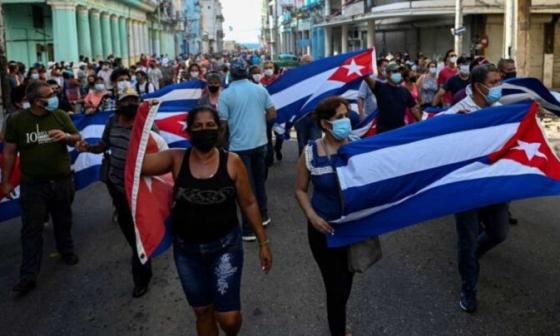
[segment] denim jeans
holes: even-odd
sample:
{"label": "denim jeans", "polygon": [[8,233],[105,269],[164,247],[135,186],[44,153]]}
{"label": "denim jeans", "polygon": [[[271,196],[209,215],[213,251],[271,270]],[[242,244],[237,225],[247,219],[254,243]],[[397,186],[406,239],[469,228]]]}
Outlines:
{"label": "denim jeans", "polygon": [[109,192],[112,198],[113,204],[117,212],[117,219],[119,226],[131,249],[131,264],[134,286],[148,286],[152,276],[151,264],[151,260],[149,260],[144,264],[142,264],[137,253],[136,242],[136,238],[134,224],[130,208],[125,194],[119,190],[110,182],[107,185]]}
{"label": "denim jeans", "polygon": [[[247,170],[252,190],[256,197],[262,218],[264,219],[268,218],[267,200],[265,184],[266,170],[266,162],[265,162],[267,150],[266,145],[264,145],[253,149],[235,152],[240,156]],[[245,215],[242,214],[243,235],[247,235],[252,233],[252,229]]]}
{"label": "denim jeans", "polygon": [[240,311],[240,290],[243,261],[243,253],[242,242],[239,227],[214,242],[203,244],[195,244],[187,243],[179,237],[174,236],[174,258],[181,283],[188,301],[192,307],[203,307],[211,305],[219,312]]}
{"label": "denim jeans", "polygon": [[44,223],[49,214],[52,218],[56,247],[61,255],[73,253],[74,247],[71,234],[72,222],[72,212],[71,207],[74,197],[74,184],[71,176],[52,180],[23,182],[19,185],[21,193],[20,198],[22,225],[21,233],[22,253],[22,262],[20,272],[21,279],[36,280],[41,267],[43,243],[43,234]]}
{"label": "denim jeans", "polygon": [[505,203],[493,205],[478,209],[469,210],[455,215],[456,221],[456,228],[458,236],[458,261],[459,271],[462,282],[462,291],[469,293],[476,292],[479,273],[479,258],[491,249],[506,239],[509,229],[508,205]]}
{"label": "denim jeans", "polygon": [[294,125],[297,133],[298,147],[298,152],[301,156],[303,149],[310,141],[318,139],[321,137],[322,133],[321,129],[319,128],[311,117],[311,115],[307,115],[299,121]]}

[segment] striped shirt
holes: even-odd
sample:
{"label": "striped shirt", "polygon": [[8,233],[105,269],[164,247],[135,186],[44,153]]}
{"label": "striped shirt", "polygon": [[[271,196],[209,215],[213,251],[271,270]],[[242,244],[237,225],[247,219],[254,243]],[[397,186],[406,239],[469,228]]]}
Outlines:
{"label": "striped shirt", "polygon": [[109,181],[120,191],[124,192],[124,172],[129,142],[132,129],[121,126],[117,121],[116,115],[114,115],[108,119],[102,136],[102,140],[107,146],[110,151],[110,160],[108,176]]}

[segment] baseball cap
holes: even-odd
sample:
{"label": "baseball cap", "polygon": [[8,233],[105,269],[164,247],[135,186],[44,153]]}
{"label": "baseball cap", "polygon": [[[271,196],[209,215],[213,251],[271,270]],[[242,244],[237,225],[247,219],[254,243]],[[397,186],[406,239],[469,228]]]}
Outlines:
{"label": "baseball cap", "polygon": [[136,97],[138,98],[139,96],[136,90],[131,86],[126,86],[118,95],[118,101],[120,101],[125,98],[130,97]]}
{"label": "baseball cap", "polygon": [[401,66],[395,62],[390,62],[386,67],[386,72],[388,73],[400,70],[401,68]]}
{"label": "baseball cap", "polygon": [[231,64],[230,69],[230,73],[234,76],[242,77],[247,76],[248,72],[248,67],[247,62],[239,58],[234,60]]}

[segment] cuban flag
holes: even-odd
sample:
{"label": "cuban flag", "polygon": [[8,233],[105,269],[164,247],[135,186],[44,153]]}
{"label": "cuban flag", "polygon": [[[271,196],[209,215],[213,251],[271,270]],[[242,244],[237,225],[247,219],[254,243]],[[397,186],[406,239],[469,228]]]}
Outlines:
{"label": "cuban flag", "polygon": [[[197,106],[205,88],[206,82],[195,80],[169,86],[144,97],[145,102],[141,106],[136,117],[131,136],[125,171],[125,188],[135,226],[136,246],[141,262],[145,263],[149,258],[159,255],[168,249],[171,244],[171,222],[169,217],[172,199],[174,181],[171,173],[153,177],[142,176],[141,169],[145,154],[164,150],[169,147],[182,148],[190,146],[187,134],[185,130],[188,111]],[[159,135],[152,130],[154,123],[159,130]]]}
{"label": "cuban flag", "polygon": [[[79,153],[72,147],[68,147],[74,178],[76,190],[80,190],[99,180],[99,173],[103,156],[89,153]],[[112,113],[108,112],[100,112],[92,116],[78,115],[73,115],[71,118],[82,137],[90,143],[97,143],[101,138],[106,121]],[[4,195],[0,195],[0,222],[8,220],[20,216],[21,212],[19,202],[19,179],[20,173],[17,161],[12,178],[12,183],[15,187],[15,196],[12,200]]]}
{"label": "cuban flag", "polygon": [[341,191],[343,210],[340,218],[333,223],[336,234],[327,238],[330,247],[342,246],[438,217],[488,205],[519,199],[560,194],[560,162],[548,143],[536,117],[537,103],[527,103],[499,106],[464,115],[446,115],[352,143],[340,148],[338,159],[335,165]]}
{"label": "cuban flag", "polygon": [[[499,102],[503,105],[513,104],[525,101],[535,100],[545,109],[554,113],[560,113],[560,93],[555,92],[548,89],[544,86],[540,80],[530,77],[521,77],[506,80],[502,84],[502,97]],[[425,120],[430,119],[446,109],[434,107],[429,107],[424,112],[422,119]],[[470,84],[466,89],[469,95],[472,91]]]}
{"label": "cuban flag", "polygon": [[157,113],[155,116],[155,124],[160,131],[160,134],[165,140],[170,147],[185,147],[189,145],[188,139],[185,131],[187,114],[190,110],[197,106],[199,101],[206,87],[206,82],[199,80],[194,80],[168,86],[150,94],[144,96],[144,101],[156,101],[159,103]]}
{"label": "cuban flag", "polygon": [[[277,80],[267,87],[277,111],[277,118],[276,123],[283,126],[284,129],[289,129],[289,125],[296,122],[315,109],[316,105],[324,98],[332,96],[341,96],[351,101],[356,100],[359,87],[364,77],[376,72],[376,62],[375,49],[367,49],[325,58],[287,71]],[[282,127],[277,127],[279,131]]]}
{"label": "cuban flag", "polygon": [[151,257],[164,252],[171,244],[170,222],[169,217],[172,199],[174,181],[171,173],[156,177],[141,176],[142,163],[146,154],[162,151],[168,148],[167,144],[163,138],[152,130],[154,122],[158,113],[158,105],[154,104],[150,110],[151,102],[144,102],[139,108],[131,134],[125,170],[125,188],[135,226],[136,246],[140,260],[143,264]]}
{"label": "cuban flag", "polygon": [[[170,147],[185,147],[190,145],[187,136],[184,131],[187,112],[196,106],[206,87],[205,82],[197,80],[168,86],[143,97],[147,101],[159,100],[158,109],[154,119],[160,135]],[[79,153],[72,147],[68,147],[75,183],[76,190],[80,190],[99,180],[102,155],[87,153]],[[92,144],[98,143],[101,139],[106,122],[114,111],[107,111],[88,116],[81,114],[73,115],[71,118],[83,139]],[[19,169],[15,169],[14,174],[15,198],[10,199],[0,194],[0,222],[19,217],[21,213],[18,200],[19,196]]]}

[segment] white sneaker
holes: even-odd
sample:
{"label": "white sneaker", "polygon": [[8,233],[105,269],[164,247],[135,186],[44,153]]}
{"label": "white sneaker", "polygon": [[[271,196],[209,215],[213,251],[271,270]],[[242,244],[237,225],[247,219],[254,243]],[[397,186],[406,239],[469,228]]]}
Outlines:
{"label": "white sneaker", "polygon": [[242,240],[246,242],[252,242],[256,241],[256,237],[255,235],[251,233],[252,234],[244,235],[242,236]]}
{"label": "white sneaker", "polygon": [[269,217],[265,219],[262,224],[264,228],[265,227],[268,226],[271,222],[271,218]]}

